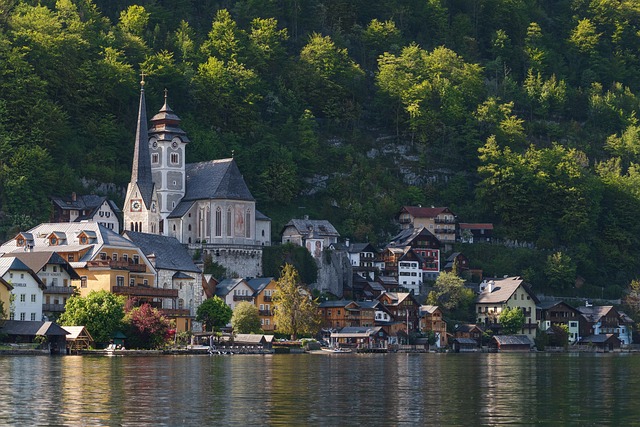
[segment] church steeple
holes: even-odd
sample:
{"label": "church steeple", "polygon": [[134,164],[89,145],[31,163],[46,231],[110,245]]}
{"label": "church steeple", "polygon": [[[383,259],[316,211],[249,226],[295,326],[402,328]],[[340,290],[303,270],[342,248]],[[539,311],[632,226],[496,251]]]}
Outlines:
{"label": "church steeple", "polygon": [[145,95],[144,88],[144,71],[142,75],[138,116],[133,159],[131,181],[132,184],[137,184],[141,194],[140,195],[144,202],[147,209],[150,208],[154,185],[152,177],[149,147],[148,125],[147,121]]}

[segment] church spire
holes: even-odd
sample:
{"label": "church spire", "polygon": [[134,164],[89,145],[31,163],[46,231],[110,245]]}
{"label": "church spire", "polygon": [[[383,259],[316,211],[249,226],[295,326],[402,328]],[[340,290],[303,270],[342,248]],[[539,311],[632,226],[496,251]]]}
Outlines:
{"label": "church spire", "polygon": [[145,83],[144,79],[145,75],[143,71],[141,74],[141,84],[139,108],[133,159],[131,181],[132,184],[137,184],[140,190],[142,198],[147,208],[150,207],[153,191],[153,186],[149,148],[148,124],[147,121],[145,96],[144,87]]}

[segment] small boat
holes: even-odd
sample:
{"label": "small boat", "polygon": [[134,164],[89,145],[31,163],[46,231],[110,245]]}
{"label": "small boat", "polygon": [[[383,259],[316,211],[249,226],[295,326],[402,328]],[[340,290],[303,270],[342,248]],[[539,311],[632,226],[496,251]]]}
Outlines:
{"label": "small boat", "polygon": [[351,349],[345,348],[335,347],[327,348],[329,347],[324,347],[320,350],[330,353],[342,354],[345,353],[351,353]]}

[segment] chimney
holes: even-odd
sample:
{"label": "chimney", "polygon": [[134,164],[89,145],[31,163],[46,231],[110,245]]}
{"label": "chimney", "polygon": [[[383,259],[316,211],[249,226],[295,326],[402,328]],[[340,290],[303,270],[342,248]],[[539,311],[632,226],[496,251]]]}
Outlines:
{"label": "chimney", "polygon": [[309,216],[308,215],[304,215],[303,219],[304,217],[304,220],[309,220]]}
{"label": "chimney", "polygon": [[348,249],[350,246],[350,239],[348,238],[346,239],[345,240],[345,245]]}
{"label": "chimney", "polygon": [[71,197],[72,201],[75,202],[77,201],[77,196],[76,192],[72,192]]}
{"label": "chimney", "polygon": [[487,284],[486,291],[490,293],[493,292],[495,285],[495,284],[494,280],[489,280]]}

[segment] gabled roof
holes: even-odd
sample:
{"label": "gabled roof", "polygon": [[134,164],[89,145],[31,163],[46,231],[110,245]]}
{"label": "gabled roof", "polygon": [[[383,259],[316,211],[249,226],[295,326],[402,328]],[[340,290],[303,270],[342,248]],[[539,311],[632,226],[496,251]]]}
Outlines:
{"label": "gabled roof", "polygon": [[348,252],[351,253],[360,253],[365,252],[378,253],[378,251],[369,243],[351,243],[348,248]]}
{"label": "gabled roof", "polygon": [[353,302],[353,300],[336,300],[334,301],[324,301],[319,304],[319,308],[331,308],[344,307],[349,304]]}
{"label": "gabled roof", "polygon": [[247,279],[246,281],[249,286],[253,289],[255,294],[257,295],[258,294],[266,288],[274,279],[273,277],[268,277],[264,278],[257,278]]}
{"label": "gabled roof", "polygon": [[524,335],[496,335],[492,337],[495,341],[501,345],[527,345],[531,346],[532,343],[528,336]]}
{"label": "gabled roof", "polygon": [[439,241],[436,236],[423,226],[418,228],[411,228],[405,229],[401,231],[395,236],[391,240],[387,247],[388,248],[397,248],[406,246],[411,245],[411,243],[419,237],[437,242]]}
{"label": "gabled roof", "polygon": [[[92,259],[104,246],[137,249],[136,245],[119,234],[95,222],[77,223],[43,223],[27,231],[33,235],[33,252],[69,252],[87,250],[82,259],[77,261],[87,261]],[[16,239],[11,239],[0,246],[0,252],[25,252],[25,247],[17,246]],[[50,246],[48,238],[54,232],[60,232],[66,234],[66,241],[56,246]],[[80,244],[78,237],[83,231],[88,232],[94,232],[96,236],[95,241],[85,244]]]}
{"label": "gabled roof", "polygon": [[224,199],[253,201],[255,200],[251,194],[237,165],[233,158],[222,159],[190,164],[186,164],[186,194],[182,200],[185,201],[209,199]]}
{"label": "gabled roof", "polygon": [[148,259],[151,255],[155,255],[155,265],[156,269],[179,271],[186,271],[196,273],[201,273],[201,271],[194,263],[192,258],[186,249],[176,238],[172,237],[153,234],[128,231],[124,231],[124,236],[131,240],[135,245],[139,247]]}
{"label": "gabled roof", "polygon": [[36,273],[23,262],[19,259],[15,257],[11,256],[4,257],[0,257],[0,277],[4,276],[7,272],[12,271],[23,271],[30,275],[36,282],[40,288],[44,290],[46,287]]}
{"label": "gabled roof", "polygon": [[615,307],[611,306],[591,306],[587,307],[585,306],[581,306],[577,308],[577,309],[587,321],[594,323],[598,322],[602,317],[607,315]]}
{"label": "gabled roof", "polygon": [[53,322],[33,321],[24,321],[6,320],[0,328],[0,332],[10,335],[15,335],[34,336],[38,335],[49,336],[65,336],[69,333]]}
{"label": "gabled roof", "polygon": [[506,278],[493,280],[492,291],[488,292],[489,286],[481,293],[479,295],[476,303],[503,303],[509,300],[515,291],[522,285],[522,287],[532,299],[534,302],[538,302],[537,298],[529,289],[524,282],[524,280],[519,277],[510,277]]}
{"label": "gabled roof", "polygon": [[187,201],[181,200],[178,204],[168,216],[168,218],[180,218],[184,216],[191,208],[195,202],[196,201]]}
{"label": "gabled roof", "polygon": [[421,315],[426,313],[431,314],[435,313],[438,309],[439,311],[439,307],[434,305],[422,305],[419,310]]}
{"label": "gabled roof", "polygon": [[[403,292],[385,292],[378,297],[378,301],[382,299],[384,295],[387,295],[391,301],[391,305],[395,306],[400,304],[408,298],[414,299],[413,298],[411,293]],[[415,303],[415,298],[414,301]]]}
{"label": "gabled roof", "polygon": [[332,338],[344,338],[348,337],[357,338],[364,338],[376,335],[383,330],[379,325],[378,327],[346,327],[337,332],[330,333]]}
{"label": "gabled roof", "polygon": [[599,334],[597,335],[592,335],[585,337],[581,338],[580,343],[604,343],[612,339],[620,341],[619,338],[614,335],[616,334]]}
{"label": "gabled roof", "polygon": [[542,310],[548,310],[554,307],[561,305],[563,305],[574,311],[579,313],[579,310],[565,302],[566,301],[557,301],[554,300],[550,301],[546,301],[540,302],[536,307]]}
{"label": "gabled roof", "polygon": [[333,237],[339,237],[340,235],[334,227],[329,221],[325,220],[296,219],[292,219],[284,226],[283,231],[288,227],[294,227],[298,233],[304,236],[308,236],[311,232],[320,237],[330,236]]}
{"label": "gabled roof", "polygon": [[62,210],[77,210],[88,211],[87,215],[81,216],[83,218],[92,217],[94,212],[101,207],[106,200],[110,207],[115,213],[119,213],[120,209],[116,206],[114,202],[109,199],[105,196],[101,196],[90,194],[91,195],[59,196],[61,197],[55,196],[51,197],[52,203]]}
{"label": "gabled roof", "polygon": [[82,334],[86,335],[89,340],[93,341],[93,339],[91,335],[85,326],[62,326],[62,329],[66,331],[68,333],[67,338],[67,340],[76,340]]}
{"label": "gabled roof", "polygon": [[228,295],[232,290],[242,282],[245,280],[241,278],[231,278],[229,279],[225,279],[217,284],[215,294],[221,297]]}
{"label": "gabled roof", "polygon": [[475,339],[471,338],[467,338],[455,337],[457,338],[453,338],[451,342],[455,342],[454,341],[460,344],[471,345],[477,346],[479,344],[478,343]]}
{"label": "gabled roof", "polygon": [[53,264],[58,265],[68,273],[71,279],[76,280],[80,279],[80,277],[70,264],[55,252],[14,252],[5,254],[1,257],[13,257],[17,258],[30,268],[36,274],[41,271],[43,267],[49,264]]}
{"label": "gabled roof", "polygon": [[447,212],[452,213],[447,207],[428,207],[428,208],[416,206],[403,206],[400,212],[405,211],[415,218],[436,218],[439,214]]}
{"label": "gabled roof", "polygon": [[475,329],[479,329],[482,333],[483,329],[481,327],[476,324],[461,324],[456,327],[455,332],[460,332],[467,333],[471,332]]}
{"label": "gabled roof", "polygon": [[255,217],[256,221],[272,221],[270,220],[272,219],[265,215],[261,212],[256,209],[255,212]]}

